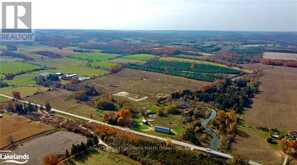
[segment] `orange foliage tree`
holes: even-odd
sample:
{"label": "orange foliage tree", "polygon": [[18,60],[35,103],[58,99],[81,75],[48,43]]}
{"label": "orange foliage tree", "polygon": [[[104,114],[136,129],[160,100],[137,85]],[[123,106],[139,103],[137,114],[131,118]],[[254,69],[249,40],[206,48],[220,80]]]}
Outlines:
{"label": "orange foliage tree", "polygon": [[281,141],[281,145],[284,152],[295,157],[297,157],[297,140],[289,139],[282,139]]}
{"label": "orange foliage tree", "polygon": [[109,127],[104,125],[94,125],[92,128],[97,135],[104,136],[115,136],[120,138],[123,139],[127,140],[131,142],[136,142],[140,139],[135,135],[130,133],[114,128]]}
{"label": "orange foliage tree", "polygon": [[13,91],[15,92],[12,92],[13,97],[16,99],[21,99],[21,93],[17,91]]}
{"label": "orange foliage tree", "polygon": [[50,154],[46,156],[43,158],[43,165],[58,165],[59,163],[59,159],[57,155],[55,154]]}
{"label": "orange foliage tree", "polygon": [[116,120],[118,125],[125,126],[130,126],[132,122],[132,115],[130,111],[126,108],[124,108],[122,109],[115,113],[117,114],[115,114]]}

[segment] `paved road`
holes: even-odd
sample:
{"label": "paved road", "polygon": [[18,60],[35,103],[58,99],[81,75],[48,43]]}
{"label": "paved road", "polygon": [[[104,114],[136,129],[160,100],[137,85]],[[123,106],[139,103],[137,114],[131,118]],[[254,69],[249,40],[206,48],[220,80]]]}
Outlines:
{"label": "paved road", "polygon": [[[221,157],[228,159],[233,159],[233,156],[229,154],[223,153],[209,148],[201,147],[191,144],[176,140],[167,138],[163,138],[161,137],[139,132],[126,128],[109,124],[104,122],[99,121],[85,117],[70,113],[66,112],[53,108],[52,107],[51,111],[62,114],[66,115],[80,119],[90,122],[91,122],[107,126],[113,128],[117,129],[131,133],[142,136],[150,138],[155,139],[162,141],[169,141],[173,144],[181,146],[188,148],[192,150],[197,150],[208,153],[212,155],[218,156]],[[5,97],[11,99],[15,99],[12,97],[4,94],[0,94],[0,96]],[[23,100],[16,100],[19,102],[27,104],[30,102]],[[41,107],[43,106],[39,104],[31,103],[34,105],[39,106],[37,107]]]}

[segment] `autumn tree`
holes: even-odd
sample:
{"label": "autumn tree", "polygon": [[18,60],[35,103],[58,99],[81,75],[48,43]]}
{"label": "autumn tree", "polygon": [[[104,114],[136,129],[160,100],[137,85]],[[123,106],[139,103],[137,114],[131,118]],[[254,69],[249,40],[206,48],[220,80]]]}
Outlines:
{"label": "autumn tree", "polygon": [[219,111],[217,114],[216,119],[215,117],[214,123],[219,129],[222,134],[231,134],[235,133],[236,129],[237,119],[237,115],[235,111],[233,110],[232,110],[228,112],[223,111]]}
{"label": "autumn tree", "polygon": [[14,91],[12,92],[13,98],[17,99],[21,99],[21,93],[17,91]]}
{"label": "autumn tree", "polygon": [[132,116],[131,112],[127,109],[125,108],[123,108],[117,112],[116,113],[115,115],[116,119],[118,125],[125,126],[130,126],[132,122]]}
{"label": "autumn tree", "polygon": [[43,158],[43,165],[58,165],[59,161],[59,159],[57,155],[55,154],[50,154],[46,156]]}
{"label": "autumn tree", "polygon": [[297,140],[289,139],[282,139],[281,141],[281,145],[284,152],[295,157],[297,156]]}

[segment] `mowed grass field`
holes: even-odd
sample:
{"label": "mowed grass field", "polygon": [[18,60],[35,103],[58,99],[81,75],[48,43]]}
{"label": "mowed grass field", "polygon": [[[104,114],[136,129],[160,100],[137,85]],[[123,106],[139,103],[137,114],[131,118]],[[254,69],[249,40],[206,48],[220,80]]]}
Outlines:
{"label": "mowed grass field", "polygon": [[252,128],[240,128],[239,131],[244,131],[247,135],[246,137],[242,136],[237,136],[232,146],[232,155],[248,160],[252,160],[262,164],[268,165],[272,165],[281,164],[281,163],[283,159],[281,150],[277,150],[273,148],[270,144],[266,142],[266,138],[261,134],[264,134],[258,131],[260,130],[256,130]]}
{"label": "mowed grass field", "polygon": [[97,78],[93,80],[86,82],[91,85],[97,86],[98,88],[102,88],[112,93],[112,94],[124,91],[134,94],[138,95],[141,97],[147,96],[151,99],[155,99],[158,94],[170,94],[175,91],[179,90],[190,89],[196,90],[210,83],[206,82],[187,79],[186,78],[178,77],[162,74],[130,69],[125,69],[121,71],[121,72]]}
{"label": "mowed grass field", "polygon": [[15,76],[13,80],[3,80],[6,82],[10,85],[13,86],[36,86],[35,77],[41,73],[45,71],[37,71],[35,72],[26,73],[19,75]]}
{"label": "mowed grass field", "polygon": [[252,108],[246,111],[245,119],[248,124],[252,125],[265,127],[272,128],[281,128],[289,130],[295,130],[297,125],[297,68],[293,68],[270,66],[258,64],[254,65],[250,65],[249,67],[254,68],[259,68],[263,69],[263,75],[260,79],[261,84],[260,87],[260,94],[256,95]]}
{"label": "mowed grass field", "polygon": [[108,73],[107,71],[99,69],[93,68],[87,65],[88,62],[86,61],[68,58],[61,58],[63,59],[58,59],[40,60],[36,62],[43,65],[44,65],[50,68],[50,72],[54,72],[71,73],[75,73],[80,75],[81,76],[88,76],[90,77],[103,75]]}
{"label": "mowed grass field", "polygon": [[0,60],[0,74],[8,74],[6,73],[16,74],[22,72],[26,72],[34,70],[39,68],[38,66],[27,63],[21,61],[9,60]]}
{"label": "mowed grass field", "polygon": [[41,86],[18,86],[20,87],[8,86],[10,87],[0,88],[0,92],[1,94],[5,94],[11,96],[14,91],[17,91],[21,93],[21,97],[25,97],[30,96],[36,93],[37,92],[43,92],[48,90],[49,89]]}
{"label": "mowed grass field", "polygon": [[49,126],[39,122],[32,121],[26,118],[20,116],[16,116],[4,115],[0,120],[0,135],[1,133],[0,140],[0,148],[1,148],[10,144],[11,140],[15,141],[15,142],[41,133],[53,129],[53,128]]}
{"label": "mowed grass field", "polygon": [[140,165],[142,164],[138,162],[131,159],[130,158],[123,155],[118,154],[110,152],[98,151],[93,151],[87,156],[86,156],[79,160],[73,159],[72,159],[65,163],[67,165],[94,165],[98,164],[111,165]]}
{"label": "mowed grass field", "polygon": [[81,103],[78,103],[76,99],[74,97],[74,93],[66,90],[61,89],[57,89],[57,90],[46,92],[41,93],[25,99],[31,101],[34,103],[44,104],[47,102],[49,102],[53,108],[54,108],[67,112],[83,116],[90,118],[92,115],[92,118],[99,120],[103,120],[103,113],[101,113],[94,108],[85,104]]}
{"label": "mowed grass field", "polygon": [[15,76],[13,80],[3,80],[9,84],[9,86],[4,88],[0,88],[0,93],[12,96],[12,94],[15,90],[16,91],[20,92],[22,97],[25,97],[30,96],[36,93],[37,92],[44,92],[48,90],[48,88],[41,86],[37,85],[34,79],[39,73],[44,72],[42,71],[38,71],[36,72],[32,72],[26,73],[19,75]]}

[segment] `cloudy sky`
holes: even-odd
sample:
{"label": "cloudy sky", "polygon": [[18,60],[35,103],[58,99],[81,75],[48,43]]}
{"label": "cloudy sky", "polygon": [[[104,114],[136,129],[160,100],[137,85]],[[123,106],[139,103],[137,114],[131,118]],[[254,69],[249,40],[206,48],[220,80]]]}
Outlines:
{"label": "cloudy sky", "polygon": [[260,31],[297,31],[297,0],[31,0],[32,4],[33,24],[33,28],[55,28],[78,29],[112,29],[135,30],[237,30]]}

